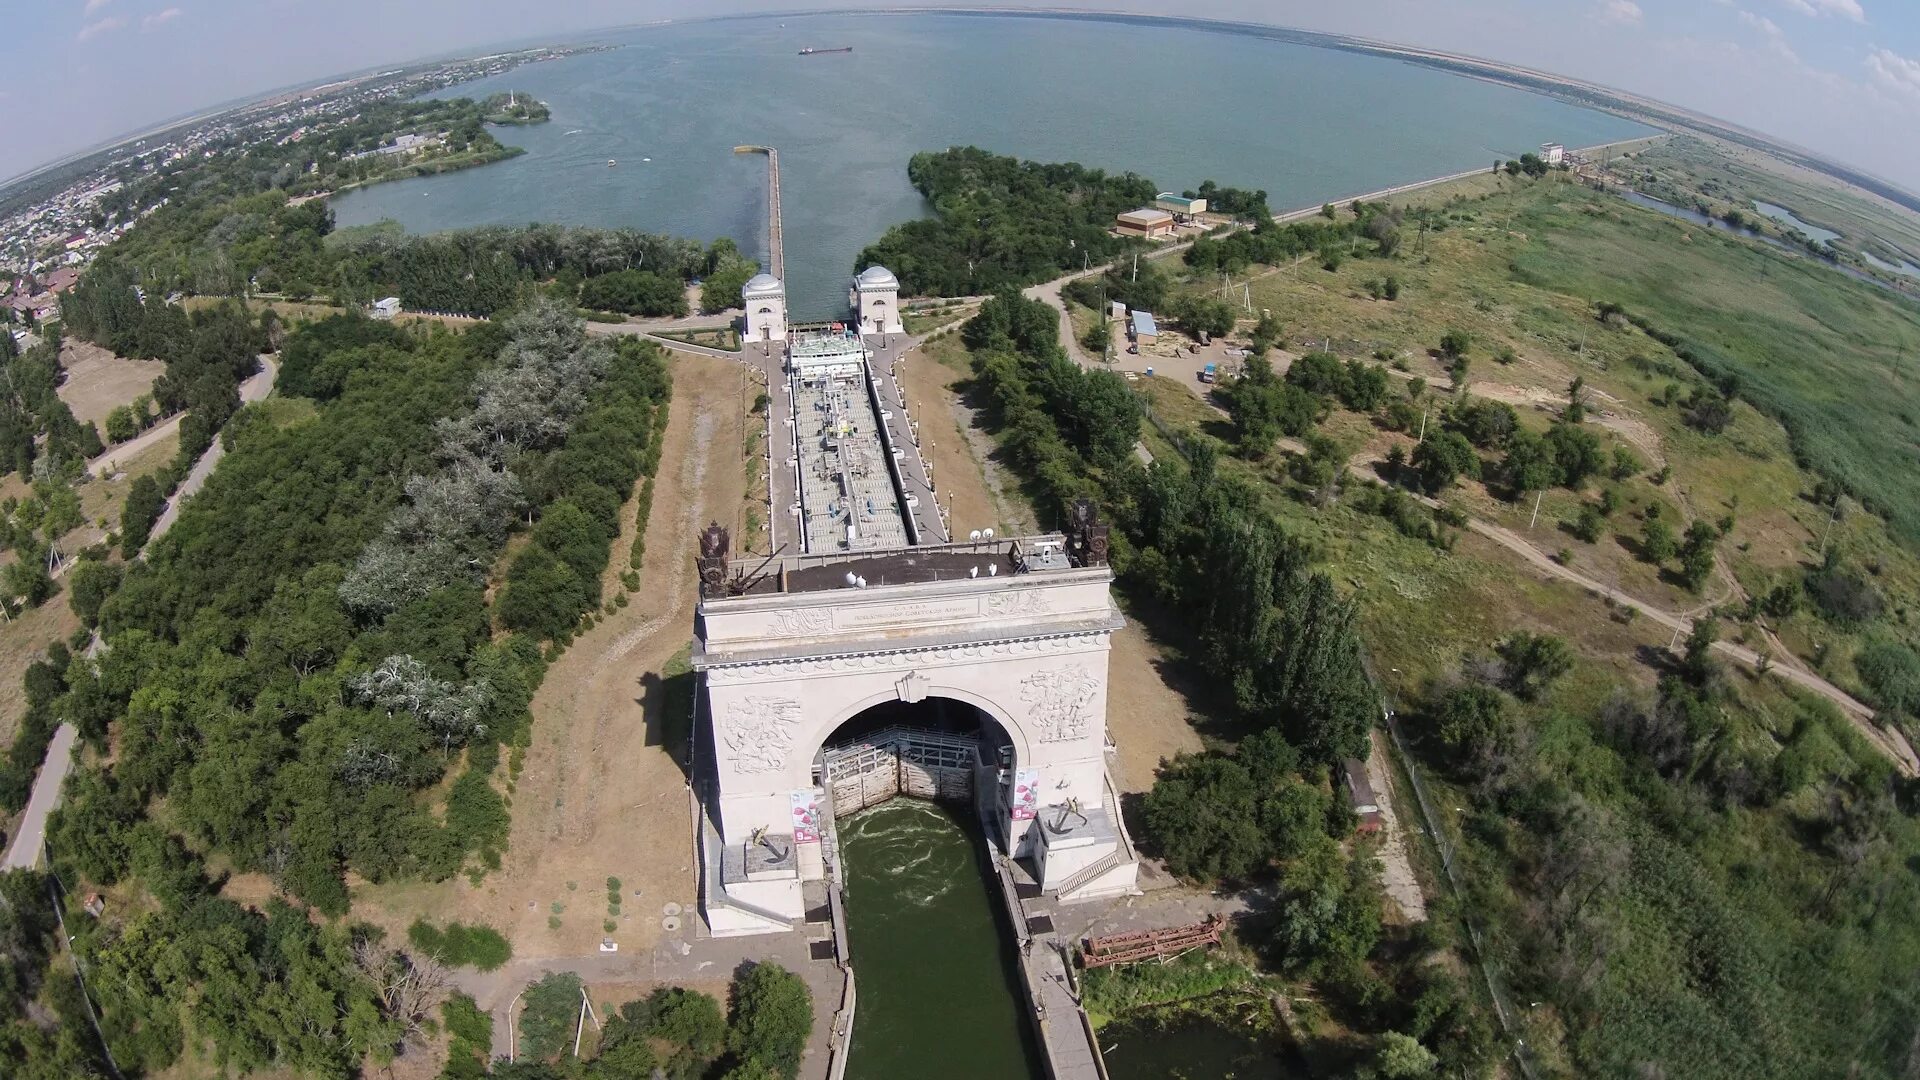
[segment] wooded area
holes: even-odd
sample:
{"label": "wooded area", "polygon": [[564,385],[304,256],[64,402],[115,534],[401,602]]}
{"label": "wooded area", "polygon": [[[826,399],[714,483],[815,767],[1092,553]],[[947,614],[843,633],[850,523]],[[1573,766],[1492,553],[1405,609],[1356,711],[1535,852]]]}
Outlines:
{"label": "wooded area", "polygon": [[[73,887],[136,883],[160,905],[75,927],[116,1061],[144,1072],[209,1054],[243,1068],[283,1065],[318,1075],[350,1075],[365,1057],[384,1061],[412,1030],[361,967],[420,962],[357,926],[311,924],[307,912],[275,902],[262,917],[216,895],[226,872],[257,872],[328,917],[346,911],[345,870],[373,880],[434,879],[497,864],[508,816],[493,779],[504,749],[526,739],[532,690],[598,590],[619,513],[642,472],[653,468],[668,387],[662,359],[650,344],[587,342],[579,320],[547,304],[465,333],[404,331],[352,316],[293,329],[287,341],[289,386],[312,397],[318,412],[286,425],[235,416],[227,458],[175,527],[92,611],[107,648],[88,662],[57,653],[29,677],[30,693],[113,761],[78,773],[49,840],[57,869]],[[553,645],[508,630],[483,593],[508,536],[531,519],[539,536],[527,552],[557,549],[565,574],[521,585]],[[9,1026],[16,1076],[88,1075],[24,1032]],[[202,853],[232,869],[210,875]]]}

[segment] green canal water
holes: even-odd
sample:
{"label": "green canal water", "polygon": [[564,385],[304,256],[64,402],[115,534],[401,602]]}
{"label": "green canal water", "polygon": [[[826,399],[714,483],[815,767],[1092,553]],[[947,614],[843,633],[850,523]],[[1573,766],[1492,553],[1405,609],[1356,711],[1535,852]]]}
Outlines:
{"label": "green canal water", "polygon": [[1269,1035],[1236,1031],[1203,1017],[1183,1016],[1161,1021],[1145,1017],[1112,1022],[1099,1032],[1105,1064],[1111,1080],[1265,1080],[1306,1075],[1295,1070],[1278,1041]]}
{"label": "green canal water", "polygon": [[992,870],[976,826],[943,807],[908,799],[899,799],[839,822],[838,833],[847,877],[846,902],[858,997],[848,1080],[1004,1080],[1045,1075],[1022,1002],[1009,936],[999,915]]}

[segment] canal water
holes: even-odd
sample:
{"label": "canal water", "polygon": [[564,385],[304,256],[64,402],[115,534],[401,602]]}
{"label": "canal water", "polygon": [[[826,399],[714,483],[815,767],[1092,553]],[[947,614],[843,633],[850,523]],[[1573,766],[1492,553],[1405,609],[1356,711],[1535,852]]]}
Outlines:
{"label": "canal water", "polygon": [[[1211,178],[1228,185],[1266,189],[1275,210],[1309,205],[1512,159],[1549,141],[1582,146],[1654,134],[1638,123],[1513,88],[1391,60],[1228,33],[1104,21],[925,14],[772,17],[653,26],[602,35],[617,50],[543,63],[443,91],[443,96],[480,96],[515,88],[550,104],[550,123],[494,131],[527,154],[495,165],[365,188],[332,200],[341,227],[392,219],[414,232],[539,221],[666,232],[707,241],[727,235],[755,255],[764,253],[765,158],[731,153],[739,143],[779,147],[790,307],[803,319],[841,315],[857,255],[890,225],[922,216],[929,209],[907,180],[908,159],[916,152],[969,144],[1036,160],[1136,171],[1175,191]],[[806,47],[852,46],[854,52],[798,56]]]}
{"label": "canal water", "polygon": [[910,799],[896,800],[840,821],[837,826],[845,871],[849,942],[857,988],[857,1007],[847,1074],[848,1080],[1012,1080],[1045,1075],[1024,1006],[1011,941],[994,892],[994,873],[976,824],[945,807]]}

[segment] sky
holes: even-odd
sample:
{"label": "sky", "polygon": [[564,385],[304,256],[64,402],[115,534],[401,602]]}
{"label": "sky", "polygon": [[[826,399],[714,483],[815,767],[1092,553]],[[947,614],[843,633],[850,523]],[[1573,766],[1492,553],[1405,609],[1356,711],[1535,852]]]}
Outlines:
{"label": "sky", "polygon": [[[1920,190],[1920,0],[1338,0],[1045,0],[1048,7],[1080,6],[1253,21],[1358,35],[1490,58],[1597,82],[1712,114],[1809,148]],[[659,19],[802,8],[808,0],[582,0],[255,0],[30,0],[0,21],[0,177],[6,177],[167,119],[272,89],[406,60],[532,37],[559,41],[582,31]],[[860,0],[813,0],[813,6],[861,6]]]}

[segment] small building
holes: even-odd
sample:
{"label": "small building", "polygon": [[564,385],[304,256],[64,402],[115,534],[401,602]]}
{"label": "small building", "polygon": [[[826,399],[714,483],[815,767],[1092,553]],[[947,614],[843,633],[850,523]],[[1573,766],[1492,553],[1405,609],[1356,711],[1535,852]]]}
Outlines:
{"label": "small building", "polygon": [[1122,301],[1116,300],[1109,301],[1109,309],[1108,316],[1111,320],[1118,321],[1124,320],[1127,316],[1127,307]]}
{"label": "small building", "polygon": [[784,341],[787,336],[787,317],[784,285],[780,279],[768,273],[761,273],[750,279],[743,288],[742,300],[745,311],[744,340],[755,342]]}
{"label": "small building", "polygon": [[1178,218],[1185,219],[1195,218],[1207,212],[1208,206],[1207,200],[1202,198],[1191,198],[1169,192],[1163,192],[1156,196],[1153,206],[1158,209],[1174,215]]}
{"label": "small building", "polygon": [[1165,211],[1151,208],[1142,208],[1117,215],[1116,228],[1123,235],[1155,239],[1171,236],[1175,224],[1173,216]]}
{"label": "small building", "polygon": [[1349,758],[1343,762],[1343,784],[1351,807],[1359,820],[1359,832],[1372,833],[1380,830],[1384,823],[1381,809],[1368,777],[1365,764],[1361,760]]}
{"label": "small building", "polygon": [[376,319],[385,320],[391,320],[403,311],[402,301],[396,297],[389,297],[377,301],[372,305],[371,316]]}
{"label": "small building", "polygon": [[1566,163],[1567,153],[1564,145],[1556,143],[1548,143],[1541,146],[1540,157],[1547,165],[1556,167]]}
{"label": "small building", "polygon": [[858,328],[861,333],[890,334],[904,333],[904,327],[898,304],[899,282],[896,276],[884,266],[875,265],[867,268],[854,278],[850,291],[850,304],[856,311]]}
{"label": "small building", "polygon": [[1137,345],[1154,345],[1157,341],[1157,325],[1152,313],[1136,309],[1131,312],[1131,323],[1130,334]]}

